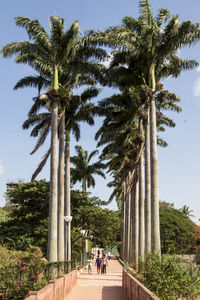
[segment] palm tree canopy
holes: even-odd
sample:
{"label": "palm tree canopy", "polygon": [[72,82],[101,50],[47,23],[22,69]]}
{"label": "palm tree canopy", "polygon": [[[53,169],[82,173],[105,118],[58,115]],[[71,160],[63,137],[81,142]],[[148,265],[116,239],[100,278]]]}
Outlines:
{"label": "palm tree canopy", "polygon": [[85,151],[82,147],[77,145],[75,149],[78,155],[71,157],[71,163],[76,167],[72,168],[71,167],[71,171],[72,183],[74,184],[77,182],[82,182],[82,186],[84,191],[86,191],[86,184],[88,188],[92,186],[93,188],[95,185],[95,181],[93,175],[99,175],[105,179],[105,175],[102,170],[106,167],[102,162],[98,161],[94,163],[90,163],[94,156],[98,154],[98,150],[95,150],[90,153],[87,152],[89,151]]}

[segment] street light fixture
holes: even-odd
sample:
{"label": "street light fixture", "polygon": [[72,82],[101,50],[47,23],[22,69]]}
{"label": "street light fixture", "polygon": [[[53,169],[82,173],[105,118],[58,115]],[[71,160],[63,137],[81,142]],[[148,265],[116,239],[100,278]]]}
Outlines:
{"label": "street light fixture", "polygon": [[84,237],[86,233],[86,230],[83,229],[80,231],[82,236]]}
{"label": "street light fixture", "polygon": [[64,216],[65,223],[66,222],[68,223],[72,221],[72,216]]}

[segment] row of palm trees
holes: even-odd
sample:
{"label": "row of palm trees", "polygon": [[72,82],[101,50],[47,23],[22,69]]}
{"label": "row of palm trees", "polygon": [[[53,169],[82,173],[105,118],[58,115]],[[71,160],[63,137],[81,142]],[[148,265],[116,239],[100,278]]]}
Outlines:
{"label": "row of palm trees", "polygon": [[[92,117],[95,112],[92,104],[86,102],[98,94],[99,90],[94,87],[88,88],[79,96],[73,95],[73,88],[85,85],[94,85],[98,79],[100,82],[105,67],[97,62],[97,59],[101,59],[107,56],[105,50],[95,47],[84,42],[80,35],[80,27],[76,20],[67,31],[65,28],[65,23],[64,19],[53,15],[50,19],[50,34],[47,33],[37,20],[33,20],[23,17],[16,17],[16,25],[25,28],[28,33],[29,41],[11,43],[2,48],[3,57],[15,56],[16,63],[27,63],[39,73],[37,77],[30,76],[22,79],[15,85],[15,89],[26,86],[34,86],[38,88],[38,96],[34,99],[34,103],[28,115],[28,119],[23,125],[24,129],[34,125],[31,135],[40,137],[32,154],[43,144],[50,129],[51,131],[51,143],[50,148],[34,174],[32,179],[34,179],[45,163],[50,153],[51,155],[50,170],[50,190],[49,213],[48,246],[47,258],[51,262],[71,260],[71,224],[70,181],[70,132],[74,133],[76,139],[79,139],[80,135],[79,121],[85,121],[92,125],[94,122]],[[38,110],[43,107],[48,109],[47,113],[38,114]],[[47,92],[41,95],[41,89],[47,86]],[[57,151],[57,144],[59,138],[59,158]],[[64,225],[64,215],[67,222]]]}
{"label": "row of palm trees", "polygon": [[[180,58],[177,51],[184,46],[193,44],[199,41],[200,35],[199,24],[187,21],[180,24],[177,15],[171,17],[167,9],[160,9],[157,16],[153,17],[151,7],[148,0],[139,0],[140,14],[138,18],[124,17],[121,26],[111,27],[103,32],[90,32],[88,38],[93,44],[113,47],[112,60],[107,75],[110,86],[118,87],[121,92],[99,103],[103,115],[107,115],[103,125],[96,135],[100,138],[99,145],[107,144],[103,151],[102,158],[109,159],[110,170],[114,173],[118,184],[115,193],[121,196],[122,220],[122,227],[121,231],[122,241],[121,257],[137,266],[139,254],[142,258],[151,251],[161,253],[160,236],[158,182],[158,170],[157,143],[166,146],[166,142],[158,138],[156,130],[164,130],[163,125],[175,126],[174,122],[161,112],[167,109],[178,111],[182,110],[177,104],[179,97],[165,90],[160,81],[170,76],[177,77],[182,71],[195,68],[198,64],[195,60],[184,60]],[[145,160],[145,175],[143,169],[143,156]],[[123,192],[123,197],[119,191]]]}
{"label": "row of palm trees", "polygon": [[[160,9],[157,16],[153,17],[150,5],[148,0],[139,0],[140,14],[138,19],[131,17],[125,17],[120,26],[110,27],[102,32],[89,31],[83,38],[79,36],[80,28],[77,21],[66,31],[64,19],[53,15],[50,19],[50,33],[48,34],[38,21],[22,17],[16,17],[16,24],[26,29],[29,37],[29,41],[11,43],[2,48],[3,57],[16,56],[15,62],[28,64],[40,74],[24,78],[18,82],[15,88],[34,86],[38,88],[38,96],[34,98],[34,103],[23,126],[27,128],[34,126],[31,135],[39,137],[34,152],[43,144],[50,129],[51,131],[51,143],[50,148],[35,172],[33,179],[38,173],[51,153],[50,181],[51,183],[49,213],[48,258],[49,262],[71,260],[70,195],[70,133],[74,133],[77,140],[80,136],[79,121],[85,121],[93,125],[93,116],[97,114],[104,117],[103,123],[96,135],[98,146],[105,145],[100,158],[106,161],[114,179],[109,185],[115,187],[112,196],[116,195],[122,211],[122,245],[121,254],[122,258],[137,264],[139,253],[142,258],[150,251],[160,252],[157,143],[165,147],[166,143],[157,136],[157,130],[164,131],[164,125],[172,127],[176,125],[163,112],[169,110],[182,111],[178,104],[179,98],[165,89],[161,81],[169,76],[177,77],[182,71],[195,68],[198,64],[195,60],[183,60],[179,57],[177,52],[180,47],[191,45],[199,40],[200,36],[199,25],[188,21],[179,24],[178,16],[171,17],[167,9]],[[97,108],[87,101],[98,94],[99,90],[94,87],[95,82],[117,88],[119,92],[106,99],[101,100]],[[105,47],[112,49],[111,61],[108,69],[97,61],[105,60],[108,56]],[[74,87],[92,85],[79,96],[73,94]],[[47,113],[38,113],[40,108],[48,109]],[[47,88],[46,94],[41,94],[42,88]],[[83,178],[83,190],[86,190],[85,179]],[[57,143],[59,139],[59,158],[57,151]],[[145,171],[142,169],[145,159]],[[64,223],[64,218],[69,221]],[[102,172],[98,174],[103,176]]]}

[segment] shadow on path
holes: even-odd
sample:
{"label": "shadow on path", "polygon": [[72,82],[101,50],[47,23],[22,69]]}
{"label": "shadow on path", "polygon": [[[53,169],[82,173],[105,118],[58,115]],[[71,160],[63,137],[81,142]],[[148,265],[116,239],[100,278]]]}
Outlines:
{"label": "shadow on path", "polygon": [[100,300],[128,300],[128,298],[126,294],[121,286],[106,286],[102,288],[102,299]]}

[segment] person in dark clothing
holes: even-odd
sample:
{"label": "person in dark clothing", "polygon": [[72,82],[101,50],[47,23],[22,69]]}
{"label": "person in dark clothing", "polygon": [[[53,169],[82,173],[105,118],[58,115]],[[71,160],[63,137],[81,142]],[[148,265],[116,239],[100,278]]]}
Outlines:
{"label": "person in dark clothing", "polygon": [[100,273],[101,263],[101,259],[98,254],[96,261],[97,271],[98,275]]}

